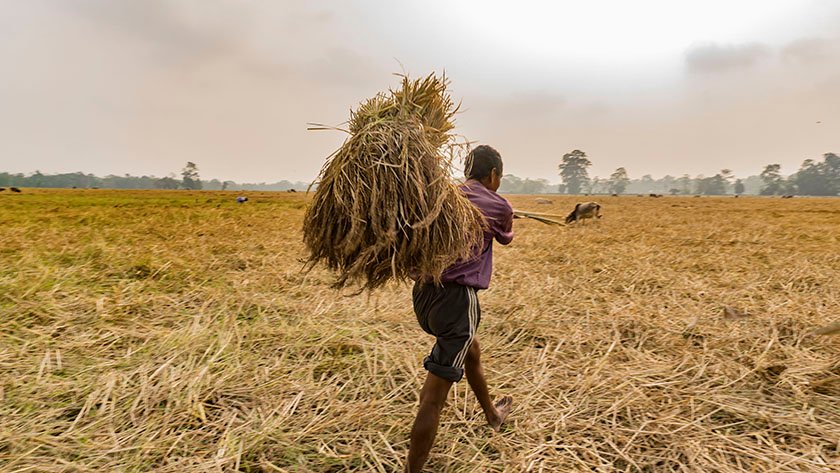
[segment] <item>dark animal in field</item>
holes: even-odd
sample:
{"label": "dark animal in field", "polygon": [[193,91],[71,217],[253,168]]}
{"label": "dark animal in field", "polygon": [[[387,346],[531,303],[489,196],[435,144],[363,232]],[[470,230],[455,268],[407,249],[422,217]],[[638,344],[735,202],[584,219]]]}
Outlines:
{"label": "dark animal in field", "polygon": [[0,192],[2,192],[6,190],[4,187],[0,187]]}
{"label": "dark animal in field", "polygon": [[535,201],[535,203],[543,205],[551,205],[552,203],[552,201],[548,199],[542,198],[536,198]]}
{"label": "dark animal in field", "polygon": [[784,195],[780,197],[783,199],[790,199],[794,197],[793,195]]}
{"label": "dark animal in field", "polygon": [[570,214],[565,219],[566,224],[570,224],[574,222],[578,221],[582,224],[585,219],[594,218],[599,219],[601,218],[600,211],[600,205],[595,202],[588,202],[584,203],[578,203]]}
{"label": "dark animal in field", "polygon": [[248,198],[244,196],[240,196],[236,198],[237,202],[237,203],[241,204],[247,202],[248,200]]}
{"label": "dark animal in field", "polygon": [[296,193],[296,190],[294,189],[290,189],[288,190],[287,191],[287,192],[292,193]]}
{"label": "dark animal in field", "polygon": [[22,192],[19,188],[15,187],[10,187],[11,192],[20,193]]}
{"label": "dark animal in field", "polygon": [[618,197],[618,194],[616,193],[612,193],[611,196],[614,197]]}
{"label": "dark animal in field", "polygon": [[649,197],[652,197],[657,198],[662,197],[662,194],[659,194],[651,193],[650,192]]}

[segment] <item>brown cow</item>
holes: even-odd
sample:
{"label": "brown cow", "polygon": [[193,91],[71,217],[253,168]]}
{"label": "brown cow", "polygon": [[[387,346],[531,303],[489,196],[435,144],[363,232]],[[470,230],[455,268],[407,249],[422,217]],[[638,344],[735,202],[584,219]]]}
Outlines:
{"label": "brown cow", "polygon": [[585,203],[578,203],[570,214],[566,218],[565,222],[568,224],[578,221],[582,224],[585,219],[592,218],[601,219],[600,210],[600,205],[595,202],[587,202]]}

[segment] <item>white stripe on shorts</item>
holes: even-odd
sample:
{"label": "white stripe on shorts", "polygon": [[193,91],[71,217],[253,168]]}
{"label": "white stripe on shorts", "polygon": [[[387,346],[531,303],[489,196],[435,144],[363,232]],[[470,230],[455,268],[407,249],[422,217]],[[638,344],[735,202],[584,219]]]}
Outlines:
{"label": "white stripe on shorts", "polygon": [[478,311],[477,306],[477,298],[474,287],[466,287],[469,301],[468,315],[469,323],[469,337],[463,348],[458,354],[453,362],[453,366],[460,369],[463,369],[467,353],[474,338],[476,327]]}

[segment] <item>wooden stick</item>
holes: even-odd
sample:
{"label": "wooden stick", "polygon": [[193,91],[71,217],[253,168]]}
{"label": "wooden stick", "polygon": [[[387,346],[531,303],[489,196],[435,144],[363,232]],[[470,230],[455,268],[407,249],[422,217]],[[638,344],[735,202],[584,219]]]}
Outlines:
{"label": "wooden stick", "polygon": [[561,226],[565,226],[565,223],[559,221],[544,217],[538,214],[533,213],[514,210],[514,215],[523,218],[530,218],[541,222],[547,224],[551,224]]}
{"label": "wooden stick", "polygon": [[514,209],[514,214],[519,213],[538,216],[544,217],[559,218],[565,218],[565,216],[554,214],[541,213],[528,211],[523,211]]}

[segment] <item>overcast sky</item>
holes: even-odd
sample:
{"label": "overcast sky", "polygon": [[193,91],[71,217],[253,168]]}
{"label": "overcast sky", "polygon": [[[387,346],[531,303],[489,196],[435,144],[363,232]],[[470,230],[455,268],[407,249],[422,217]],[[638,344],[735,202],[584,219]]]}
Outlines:
{"label": "overcast sky", "polygon": [[403,70],[414,76],[446,70],[454,97],[463,103],[456,130],[471,140],[492,145],[502,153],[508,173],[557,181],[557,165],[563,154],[577,148],[587,152],[594,164],[589,175],[607,176],[617,167],[626,166],[631,177],[713,173],[728,167],[741,176],[758,173],[768,163],[781,163],[784,174],[793,173],[804,159],[840,151],[840,0],[574,1],[397,1],[165,0],[0,0],[0,171],[84,172],[162,176],[179,170],[187,160],[198,163],[202,177],[249,181],[313,180],[325,159],[346,138],[340,132],[306,131],[307,122],[342,124],[355,104],[399,82],[391,73]]}

